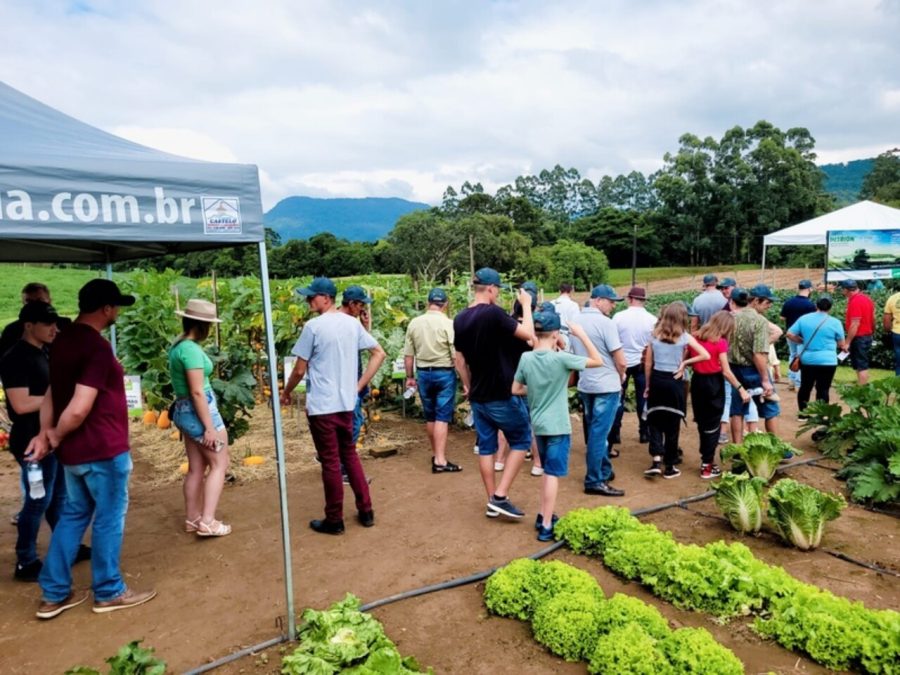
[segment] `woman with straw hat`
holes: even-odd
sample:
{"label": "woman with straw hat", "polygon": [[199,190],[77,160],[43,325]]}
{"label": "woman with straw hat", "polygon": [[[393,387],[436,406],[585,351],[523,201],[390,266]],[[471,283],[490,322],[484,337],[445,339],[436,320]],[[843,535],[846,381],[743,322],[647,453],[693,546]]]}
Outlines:
{"label": "woman with straw hat", "polygon": [[183,485],[186,512],[185,531],[201,537],[215,537],[229,535],[232,527],[216,519],[215,515],[229,462],[226,428],[209,381],[214,365],[200,345],[208,336],[212,323],[220,323],[213,303],[198,299],[190,299],[183,311],[175,311],[182,320],[183,332],[168,353],[170,372],[176,400],[173,406],[173,423],[183,434],[189,469]]}

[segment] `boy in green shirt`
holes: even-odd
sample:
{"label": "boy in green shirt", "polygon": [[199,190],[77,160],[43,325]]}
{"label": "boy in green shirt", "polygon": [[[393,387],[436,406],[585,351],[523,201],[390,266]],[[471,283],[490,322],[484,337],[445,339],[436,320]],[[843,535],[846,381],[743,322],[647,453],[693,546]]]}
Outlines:
{"label": "boy in green shirt", "polygon": [[602,366],[603,362],[601,356],[580,325],[569,324],[569,333],[582,341],[588,354],[587,358],[556,350],[561,324],[559,315],[554,312],[538,312],[533,317],[536,335],[536,341],[533,351],[522,354],[511,390],[514,395],[527,395],[533,430],[544,471],[541,488],[540,509],[536,522],[538,541],[552,541],[556,517],[553,512],[558,491],[559,478],[567,475],[571,430],[568,403],[568,385],[570,372]]}

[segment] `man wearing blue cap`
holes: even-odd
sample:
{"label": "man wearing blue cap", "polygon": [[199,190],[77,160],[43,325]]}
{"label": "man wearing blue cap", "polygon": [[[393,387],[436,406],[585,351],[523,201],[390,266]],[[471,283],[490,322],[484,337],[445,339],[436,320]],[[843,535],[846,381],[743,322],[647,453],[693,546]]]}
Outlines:
{"label": "man wearing blue cap", "polygon": [[457,382],[454,367],[454,336],[453,321],[446,315],[450,299],[443,288],[432,288],[428,295],[428,307],[424,314],[412,319],[407,329],[404,348],[404,361],[407,379],[406,386],[418,389],[426,422],[426,429],[432,451],[432,473],[449,473],[462,471],[462,467],[446,460],[446,448],[449,425],[455,415]]}
{"label": "man wearing blue cap", "polygon": [[[813,285],[811,280],[806,279],[799,281],[797,294],[785,302],[780,313],[780,318],[785,322],[785,329],[790,328],[802,316],[816,311],[816,306],[810,299]],[[788,370],[789,388],[792,391],[800,387],[801,382],[800,373]],[[789,356],[788,363],[792,362],[801,345],[789,340]]]}
{"label": "man wearing blue cap", "polygon": [[[342,293],[341,307],[339,311],[358,320],[367,331],[371,332],[371,315],[369,309],[372,299],[360,285],[350,285]],[[369,391],[368,385],[358,394],[357,401],[353,416],[353,440],[354,446],[358,441],[365,418],[363,411],[363,402]],[[341,470],[343,483],[349,486],[349,478],[345,466],[341,462]],[[358,359],[358,377],[361,377],[364,370],[364,364],[360,353]],[[366,481],[371,483],[370,478]]]}
{"label": "man wearing blue cap", "polygon": [[[613,475],[608,438],[618,410],[626,368],[626,360],[616,325],[609,317],[617,302],[622,300],[611,286],[602,283],[592,289],[589,306],[580,314],[579,318],[588,340],[599,354],[603,363],[596,367],[589,367],[580,373],[577,387],[584,409],[584,425],[586,449],[586,472],[583,489],[586,494],[616,497],[624,495],[624,491],[610,485]],[[573,347],[575,354],[588,355],[587,346],[580,341],[573,341]]]}
{"label": "man wearing blue cap", "polygon": [[708,321],[714,313],[721,310],[727,306],[727,300],[721,291],[717,288],[718,284],[718,277],[714,274],[708,274],[703,277],[703,284],[704,290],[694,300],[690,308],[696,316],[691,318],[691,330],[694,331]]}
{"label": "man wearing blue cap", "polygon": [[[780,412],[778,402],[769,398],[775,392],[768,373],[768,359],[770,339],[769,322],[764,315],[776,299],[767,285],[759,284],[748,291],[740,288],[733,290],[731,300],[735,307],[735,328],[732,340],[729,345],[728,360],[732,371],[740,383],[738,390],[745,389],[751,391],[762,389],[762,395],[754,398],[759,414],[765,421],[766,431],[777,433],[776,419]],[[739,396],[732,395],[730,409],[732,437],[736,444],[743,441],[743,418],[749,411],[749,403],[744,403]]]}
{"label": "man wearing blue cap", "polygon": [[717,283],[717,288],[722,294],[726,301],[724,306],[720,309],[730,312],[730,298],[732,292],[737,285],[735,279],[730,277],[725,277]]}
{"label": "man wearing blue cap", "polygon": [[[357,319],[337,310],[335,303],[337,288],[329,278],[317,277],[308,286],[297,291],[308,303],[311,310],[320,316],[307,321],[291,353],[298,358],[280,398],[283,405],[291,405],[291,393],[308,371],[309,389],[306,398],[307,416],[314,444],[322,463],[322,475],[325,497],[325,518],[312,520],[309,526],[316,532],[336,535],[344,532],[341,463],[346,467],[351,487],[355,495],[359,523],[366,527],[374,526],[374,515],[367,482],[353,440],[353,412],[357,404],[359,394],[370,382],[385,358],[385,352]],[[359,377],[358,360],[360,351],[370,351],[370,357],[365,371]]]}
{"label": "man wearing blue cap", "polygon": [[[516,297],[522,308],[522,322],[518,322],[497,305],[500,289],[504,286],[498,272],[490,268],[483,268],[477,271],[473,279],[474,301],[454,318],[454,340],[456,369],[462,381],[465,394],[471,402],[479,452],[479,469],[488,498],[486,516],[502,515],[520,519],[525,514],[510,501],[508,492],[524,461],[525,453],[530,449],[532,438],[527,408],[521,398],[512,396],[512,383],[522,349],[517,345],[534,339],[531,298],[527,290],[520,288]],[[498,431],[503,431],[511,451],[505,463],[499,484],[494,483],[494,455],[498,452]]]}

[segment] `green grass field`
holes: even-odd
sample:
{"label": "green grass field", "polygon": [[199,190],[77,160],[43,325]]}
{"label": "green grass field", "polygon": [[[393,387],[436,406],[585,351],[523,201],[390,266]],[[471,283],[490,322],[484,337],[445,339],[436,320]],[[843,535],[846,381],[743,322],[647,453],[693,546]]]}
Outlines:
{"label": "green grass field", "polygon": [[[637,268],[637,278],[640,283],[645,283],[689,276],[701,275],[709,273],[716,273],[720,276],[726,276],[737,271],[760,269],[758,265],[747,264],[725,267],[714,268],[708,267],[671,267]],[[608,283],[615,287],[630,285],[632,277],[630,268],[609,270]]]}
{"label": "green grass field", "polygon": [[[854,370],[848,366],[837,367],[835,374],[834,384],[856,384],[856,374]],[[873,369],[869,371],[870,377],[870,381],[874,381],[893,376],[893,371],[884,369]]]}
{"label": "green grass field", "polygon": [[17,318],[21,305],[21,288],[29,282],[40,282],[46,284],[50,289],[53,303],[57,310],[64,316],[74,317],[77,313],[77,294],[79,289],[85,282],[102,274],[98,271],[92,270],[65,268],[55,268],[48,266],[14,264],[0,264],[0,321],[0,325],[5,325]]}

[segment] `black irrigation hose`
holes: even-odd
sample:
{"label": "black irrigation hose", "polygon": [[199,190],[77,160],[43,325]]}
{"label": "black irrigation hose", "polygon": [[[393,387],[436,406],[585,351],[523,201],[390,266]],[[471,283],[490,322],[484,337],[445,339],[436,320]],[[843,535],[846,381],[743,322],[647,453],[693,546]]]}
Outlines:
{"label": "black irrigation hose", "polygon": [[[406,599],[479,582],[485,579],[499,568],[494,567],[488,570],[403,592],[370,602],[360,607],[360,611],[367,611]],[[194,669],[187,671],[186,675],[198,675],[275,645],[288,641],[290,636],[284,635],[249,647]],[[676,507],[685,508],[687,504],[705,500],[713,496],[715,492],[711,490],[671,502],[630,511],[633,516],[647,515]],[[530,559],[538,560],[562,548],[565,544],[559,541],[529,556]],[[821,457],[793,462],[782,466],[777,471],[784,471],[800,465],[811,464]],[[887,570],[883,570],[888,573],[896,574]],[[866,567],[866,563],[859,563]]]}

